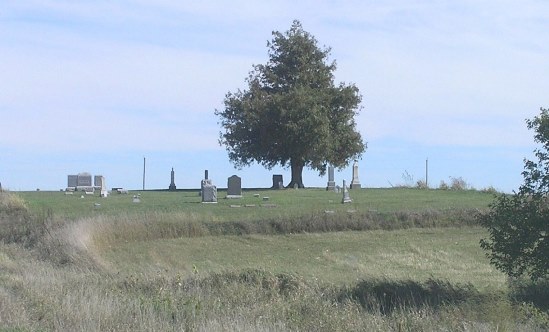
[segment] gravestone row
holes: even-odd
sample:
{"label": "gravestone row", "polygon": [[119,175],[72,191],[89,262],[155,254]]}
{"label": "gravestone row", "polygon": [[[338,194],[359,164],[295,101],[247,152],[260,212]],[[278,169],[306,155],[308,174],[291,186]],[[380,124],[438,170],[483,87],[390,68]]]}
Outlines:
{"label": "gravestone row", "polygon": [[67,186],[66,191],[70,192],[73,191],[85,191],[86,193],[93,192],[97,189],[101,191],[101,196],[105,197],[109,194],[107,193],[105,177],[101,175],[95,175],[93,179],[93,186],[92,183],[92,174],[85,172],[74,175],[68,175],[67,180]]}

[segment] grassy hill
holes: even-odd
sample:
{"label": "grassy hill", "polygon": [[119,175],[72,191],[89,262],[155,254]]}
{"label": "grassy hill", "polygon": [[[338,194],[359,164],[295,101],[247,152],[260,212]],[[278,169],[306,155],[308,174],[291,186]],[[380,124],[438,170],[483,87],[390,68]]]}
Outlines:
{"label": "grassy hill", "polygon": [[[159,330],[324,331],[509,330],[545,329],[549,327],[549,318],[542,303],[527,304],[528,287],[515,284],[511,289],[504,276],[490,265],[478,244],[485,231],[476,225],[475,218],[492,200],[492,194],[473,191],[398,189],[367,189],[351,191],[352,204],[341,204],[341,195],[319,189],[246,191],[242,199],[224,199],[224,192],[219,192],[219,204],[201,204],[197,192],[138,191],[102,198],[95,196],[66,195],[62,192],[28,192],[1,195],[0,216],[0,328],[19,330]],[[133,195],[139,195],[140,203],[133,203]],[[533,288],[539,296],[546,288]]]}

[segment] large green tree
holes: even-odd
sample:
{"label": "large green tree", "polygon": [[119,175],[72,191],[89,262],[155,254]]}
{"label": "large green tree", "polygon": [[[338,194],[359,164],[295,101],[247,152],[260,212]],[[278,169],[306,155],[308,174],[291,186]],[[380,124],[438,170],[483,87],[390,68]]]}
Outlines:
{"label": "large green tree", "polygon": [[480,221],[488,229],[489,237],[481,240],[481,247],[486,250],[491,262],[500,270],[512,277],[526,275],[533,279],[548,277],[549,267],[549,128],[549,110],[542,108],[539,116],[527,121],[528,128],[535,131],[534,140],[540,145],[534,152],[537,160],[533,161],[525,159],[523,175],[524,183],[520,186],[519,190],[511,195],[505,194],[498,195],[491,205],[489,212],[480,217]]}
{"label": "large green tree", "polygon": [[236,167],[241,168],[256,162],[270,169],[277,165],[291,168],[292,178],[287,187],[299,186],[303,188],[302,173],[304,166],[316,170],[323,176],[329,164],[339,168],[347,166],[351,160],[360,157],[365,148],[365,144],[356,128],[354,117],[358,114],[361,96],[356,85],[341,83],[335,86],[333,74],[336,68],[336,61],[328,62],[329,48],[320,48],[315,38],[303,29],[300,21],[294,21],[289,31],[283,33],[274,31],[272,41],[267,43],[269,60],[265,65],[255,65],[246,80],[248,86],[247,90],[227,93],[224,101],[225,109],[214,111],[220,119],[221,130],[220,137],[220,144],[225,145],[230,159]]}

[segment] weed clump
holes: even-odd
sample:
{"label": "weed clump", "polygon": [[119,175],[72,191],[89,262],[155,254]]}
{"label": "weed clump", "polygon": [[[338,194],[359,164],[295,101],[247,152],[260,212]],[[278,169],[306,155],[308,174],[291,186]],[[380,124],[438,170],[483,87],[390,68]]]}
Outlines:
{"label": "weed clump", "polygon": [[32,216],[24,200],[15,194],[4,192],[0,192],[0,241],[7,243],[19,243],[29,247],[34,245],[42,234],[42,230],[39,226],[39,223]]}

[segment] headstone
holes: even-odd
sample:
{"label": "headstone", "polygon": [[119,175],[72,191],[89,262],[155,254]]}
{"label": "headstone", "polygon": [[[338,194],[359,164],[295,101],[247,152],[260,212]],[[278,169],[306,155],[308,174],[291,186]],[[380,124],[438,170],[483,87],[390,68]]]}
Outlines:
{"label": "headstone", "polygon": [[335,187],[336,185],[334,179],[334,168],[333,166],[329,166],[328,169],[328,180],[326,189],[327,191],[330,190],[335,191]]}
{"label": "headstone", "polygon": [[140,197],[139,197],[136,195],[134,195],[132,201],[134,203],[140,203]]}
{"label": "headstone", "polygon": [[217,203],[217,189],[215,185],[207,184],[205,184],[202,188],[202,203]]}
{"label": "headstone", "polygon": [[176,190],[176,186],[174,181],[175,177],[174,170],[172,166],[171,175],[171,181],[169,186],[169,190],[171,191],[175,191]]}
{"label": "headstone", "polygon": [[217,187],[213,184],[211,179],[208,179],[208,170],[205,170],[205,179],[201,180],[201,195],[202,203],[217,203]]}
{"label": "headstone", "polygon": [[361,187],[360,180],[359,182],[358,168],[358,164],[356,160],[355,161],[353,164],[352,176],[353,175],[352,181],[350,187],[352,189],[360,189]]}
{"label": "headstone", "polygon": [[99,175],[95,175],[94,178],[94,186],[99,189],[101,190],[106,187],[105,180],[104,176]]}
{"label": "headstone", "polygon": [[79,173],[77,176],[77,187],[91,187],[92,185],[92,179],[91,174],[85,172],[83,173]]}
{"label": "headstone", "polygon": [[276,174],[272,176],[273,185],[272,185],[271,189],[282,189],[281,186],[281,182],[283,187],[283,176],[280,174]]}
{"label": "headstone", "polygon": [[299,189],[299,185],[296,183],[294,183],[294,189],[297,190]]}
{"label": "headstone", "polygon": [[348,189],[347,189],[345,180],[343,180],[343,187],[342,185],[343,195],[342,202],[343,204],[348,203],[352,203],[352,199],[350,198]]}
{"label": "headstone", "polygon": [[67,187],[70,188],[76,188],[78,184],[78,175],[68,175]]}
{"label": "headstone", "polygon": [[228,178],[227,191],[227,198],[241,198],[242,196],[241,178],[236,175],[234,175]]}

